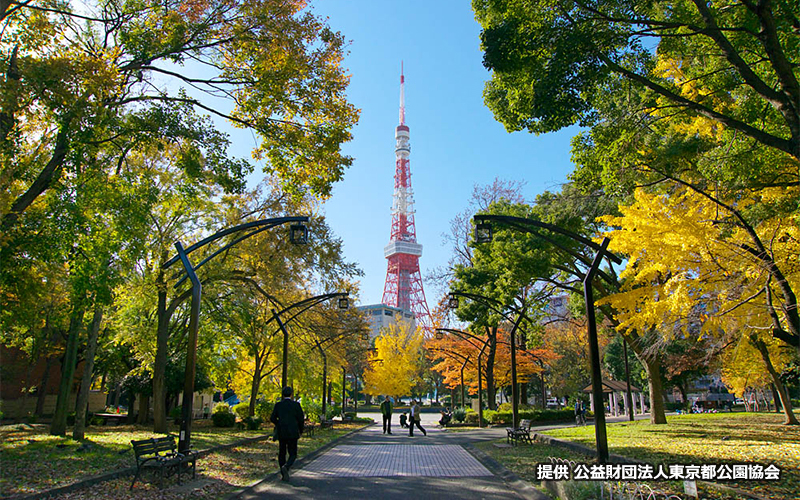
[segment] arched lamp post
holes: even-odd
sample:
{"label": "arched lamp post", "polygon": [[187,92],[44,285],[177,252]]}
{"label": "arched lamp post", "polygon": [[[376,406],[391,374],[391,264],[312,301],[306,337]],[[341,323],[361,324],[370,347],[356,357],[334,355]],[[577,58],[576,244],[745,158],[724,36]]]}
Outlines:
{"label": "arched lamp post", "polygon": [[[328,393],[327,378],[327,356],[325,352],[325,348],[338,342],[347,337],[344,335],[340,335],[336,337],[327,338],[321,341],[315,338],[315,346],[319,351],[323,360],[322,394],[322,415],[324,420],[327,420],[327,400],[332,396]],[[328,346],[324,346],[327,342],[331,342]],[[341,307],[341,303],[338,305]]]}
{"label": "arched lamp post", "polygon": [[429,348],[434,351],[441,352],[446,355],[460,360],[464,360],[462,365],[460,369],[461,389],[461,399],[462,407],[466,410],[465,403],[465,394],[464,375],[464,371],[465,367],[471,360],[469,356],[465,356],[459,353],[444,349],[433,347],[435,348]]}
{"label": "arched lamp post", "polygon": [[587,238],[554,225],[535,220],[516,217],[495,215],[476,215],[472,218],[476,222],[474,235],[477,243],[486,243],[491,242],[493,237],[492,222],[501,223],[511,228],[532,234],[551,243],[555,244],[549,236],[536,231],[543,230],[562,235],[596,250],[595,258],[589,263],[574,252],[566,251],[571,255],[589,266],[583,280],[589,343],[592,378],[592,396],[595,409],[595,424],[596,442],[598,458],[601,463],[607,462],[609,457],[605,420],[605,415],[603,409],[603,395],[601,374],[592,283],[595,274],[606,275],[599,268],[601,262],[606,257],[617,264],[621,264],[622,260],[607,250],[610,240],[605,237],[600,245]]}
{"label": "arched lamp post", "polygon": [[[310,219],[306,216],[293,216],[258,220],[238,225],[215,233],[185,249],[180,241],[175,242],[177,254],[165,263],[162,268],[167,269],[180,260],[184,267],[186,275],[179,280],[175,286],[179,286],[188,278],[192,285],[192,292],[184,389],[182,407],[181,428],[179,437],[178,452],[184,452],[190,448],[194,382],[196,371],[196,353],[202,285],[195,271],[214,257],[242,241],[268,229],[288,223],[293,223],[290,227],[290,241],[294,244],[306,244],[308,240],[308,229],[304,224]],[[189,254],[230,234],[236,233],[241,231],[250,231],[217,250],[194,266],[189,259]]]}
{"label": "arched lamp post", "polygon": [[[489,339],[483,340],[476,336],[464,331],[447,328],[437,328],[435,332],[435,336],[437,340],[441,340],[445,333],[452,333],[458,336],[474,339],[483,344],[480,348],[477,364],[478,386],[479,427],[483,428],[483,416],[482,393],[482,357],[486,348],[489,344]],[[475,345],[470,342],[471,345]]]}
{"label": "arched lamp post", "polygon": [[[340,310],[345,310],[349,308],[349,292],[335,292],[323,294],[308,298],[288,306],[279,312],[272,310],[273,317],[277,322],[283,334],[282,378],[281,383],[282,388],[287,386],[288,378],[288,344],[289,334],[285,325],[313,306],[330,299],[338,297],[337,305]],[[295,308],[302,308],[285,321],[282,321],[281,315],[286,313]]]}
{"label": "arched lamp post", "polygon": [[511,331],[510,338],[512,389],[512,427],[516,428],[519,423],[519,400],[516,364],[516,333],[519,325],[523,318],[527,318],[524,306],[521,311],[509,305],[505,305],[496,300],[478,294],[454,291],[449,294],[448,305],[451,309],[458,308],[459,304],[458,297],[462,297],[483,302],[490,308],[508,320],[511,320],[505,312],[498,308],[507,308],[518,314],[517,320],[512,320],[513,327]]}

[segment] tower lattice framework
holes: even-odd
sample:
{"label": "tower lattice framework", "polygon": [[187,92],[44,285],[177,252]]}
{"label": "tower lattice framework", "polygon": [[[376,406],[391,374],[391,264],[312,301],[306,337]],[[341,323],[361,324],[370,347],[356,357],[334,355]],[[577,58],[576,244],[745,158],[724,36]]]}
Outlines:
{"label": "tower lattice framework", "polygon": [[401,65],[400,88],[400,102],[399,125],[395,128],[396,146],[395,150],[396,162],[390,241],[384,248],[384,254],[388,261],[387,270],[382,303],[413,313],[418,324],[428,331],[433,327],[424,291],[419,265],[419,259],[422,254],[422,245],[417,243],[413,207],[414,203],[409,159],[410,153],[410,141],[409,128],[405,123],[404,84],[404,76]]}

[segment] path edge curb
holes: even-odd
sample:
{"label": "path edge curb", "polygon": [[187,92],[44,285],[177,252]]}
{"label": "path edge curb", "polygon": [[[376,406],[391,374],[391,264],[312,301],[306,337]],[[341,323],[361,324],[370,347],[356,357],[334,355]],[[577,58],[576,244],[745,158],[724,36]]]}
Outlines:
{"label": "path edge curb", "polygon": [[468,443],[460,445],[485,466],[496,476],[502,479],[509,487],[512,490],[522,498],[526,500],[552,500],[552,497],[540,491],[526,481],[522,479],[513,472],[481,450]]}

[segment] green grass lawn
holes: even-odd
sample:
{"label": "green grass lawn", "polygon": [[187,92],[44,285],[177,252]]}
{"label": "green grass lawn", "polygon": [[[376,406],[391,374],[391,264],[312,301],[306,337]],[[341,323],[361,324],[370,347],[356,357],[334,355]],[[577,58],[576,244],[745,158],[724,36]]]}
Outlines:
{"label": "green grass lawn", "polygon": [[[645,421],[607,424],[608,443],[611,453],[642,460],[655,464],[723,464],[745,463],[776,464],[782,471],[780,481],[744,481],[723,483],[771,498],[780,499],[800,499],[800,428],[782,425],[783,416],[773,413],[718,413],[668,416],[668,425],[652,425]],[[595,447],[594,426],[549,429],[545,434],[561,439],[578,442]]]}
{"label": "green grass lawn", "polygon": [[[135,465],[130,440],[154,437],[151,427],[133,426],[88,427],[86,435],[89,449],[78,452],[81,443],[68,438],[49,436],[46,425],[26,426],[15,425],[0,428],[0,496],[39,492],[72,483],[83,478],[115,470],[128,468]],[[268,439],[213,453],[197,461],[198,475],[208,479],[207,498],[215,498],[238,487],[249,484],[277,469],[277,442]],[[256,431],[214,428],[209,421],[198,420],[193,423],[191,448],[199,450],[271,433],[271,427]],[[157,485],[138,481],[133,494],[126,493],[132,477],[124,477],[88,488],[86,492],[71,494],[72,498],[107,498],[137,498],[139,494],[151,499],[158,492]],[[298,456],[303,456],[341,435],[364,425],[363,424],[339,424],[332,430],[317,431],[313,437],[303,437],[299,443]],[[172,433],[179,433],[176,425]]]}

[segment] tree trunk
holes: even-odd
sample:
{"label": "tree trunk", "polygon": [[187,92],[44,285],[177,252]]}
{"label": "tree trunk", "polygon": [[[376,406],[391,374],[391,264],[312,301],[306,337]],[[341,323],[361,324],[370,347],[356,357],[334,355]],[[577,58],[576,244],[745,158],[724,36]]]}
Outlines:
{"label": "tree trunk", "polygon": [[682,401],[684,405],[684,407],[687,405],[688,401],[688,397],[686,392],[685,383],[678,383],[676,385],[679,390],[681,394]]}
{"label": "tree trunk", "polygon": [[135,418],[136,414],[135,407],[136,399],[137,401],[136,394],[132,390],[128,390],[128,411],[126,421],[127,424],[134,424],[136,420]]}
{"label": "tree trunk", "polygon": [[[167,292],[163,269],[160,267],[156,279],[156,284],[158,296],[157,301],[157,327],[156,352],[153,369],[153,399],[154,433],[167,433],[167,419],[165,385],[165,376],[168,357],[169,318],[166,310]],[[162,262],[166,261],[167,257],[166,252],[162,252]]]}
{"label": "tree trunk", "polygon": [[486,377],[487,403],[490,410],[497,410],[496,399],[496,390],[494,382],[494,365],[496,349],[496,334],[497,328],[491,328],[487,327],[487,332],[489,335],[489,348],[486,360]]}
{"label": "tree trunk", "polygon": [[800,425],[792,410],[791,402],[785,387],[781,380],[772,363],[766,346],[762,340],[753,341],[751,337],[751,341],[759,351],[769,373],[773,381],[774,387],[777,391],[782,405],[785,418],[784,425]]}
{"label": "tree trunk", "polygon": [[96,303],[89,333],[89,338],[86,351],[84,369],[80,387],[77,397],[76,406],[76,415],[75,424],[73,430],[73,439],[78,440],[82,440],[85,438],[86,416],[88,409],[88,404],[89,392],[93,376],[94,362],[97,346],[100,327],[103,315],[103,308],[101,304]]}
{"label": "tree trunk", "polygon": [[64,436],[66,432],[68,407],[68,403],[72,387],[76,365],[79,335],[82,328],[85,307],[83,303],[84,297],[79,297],[74,303],[70,321],[67,343],[63,360],[61,378],[57,400],[54,414],[50,429],[50,435]]}
{"label": "tree trunk", "polygon": [[53,362],[55,358],[49,355],[46,359],[45,369],[37,393],[37,401],[34,414],[38,417],[41,417],[43,413],[47,387]]}
{"label": "tree trunk", "polygon": [[141,395],[138,399],[139,407],[139,411],[137,421],[138,424],[143,425],[147,425],[149,415],[150,399],[147,395]]}
{"label": "tree trunk", "polygon": [[648,375],[648,380],[650,396],[650,424],[666,424],[665,408],[663,394],[661,373],[660,372],[661,364],[660,360],[654,358],[648,359],[639,358],[643,363]]}
{"label": "tree trunk", "polygon": [[540,374],[541,401],[541,407],[543,410],[546,409],[546,404],[547,400],[546,395],[546,386],[545,382],[544,371],[543,370]]}
{"label": "tree trunk", "polygon": [[248,409],[248,416],[254,416],[255,412],[255,408],[261,380],[261,369],[262,371],[261,360],[256,356],[255,363],[255,368],[252,381],[250,399]]}
{"label": "tree trunk", "polygon": [[115,381],[115,386],[113,400],[113,405],[115,408],[119,408],[120,404],[121,390],[120,383],[117,379],[117,381]]}
{"label": "tree trunk", "polygon": [[774,406],[774,410],[777,414],[781,412],[781,406],[778,392],[777,391],[776,387],[773,383],[771,386],[772,396],[773,394],[773,400],[775,404]]}

